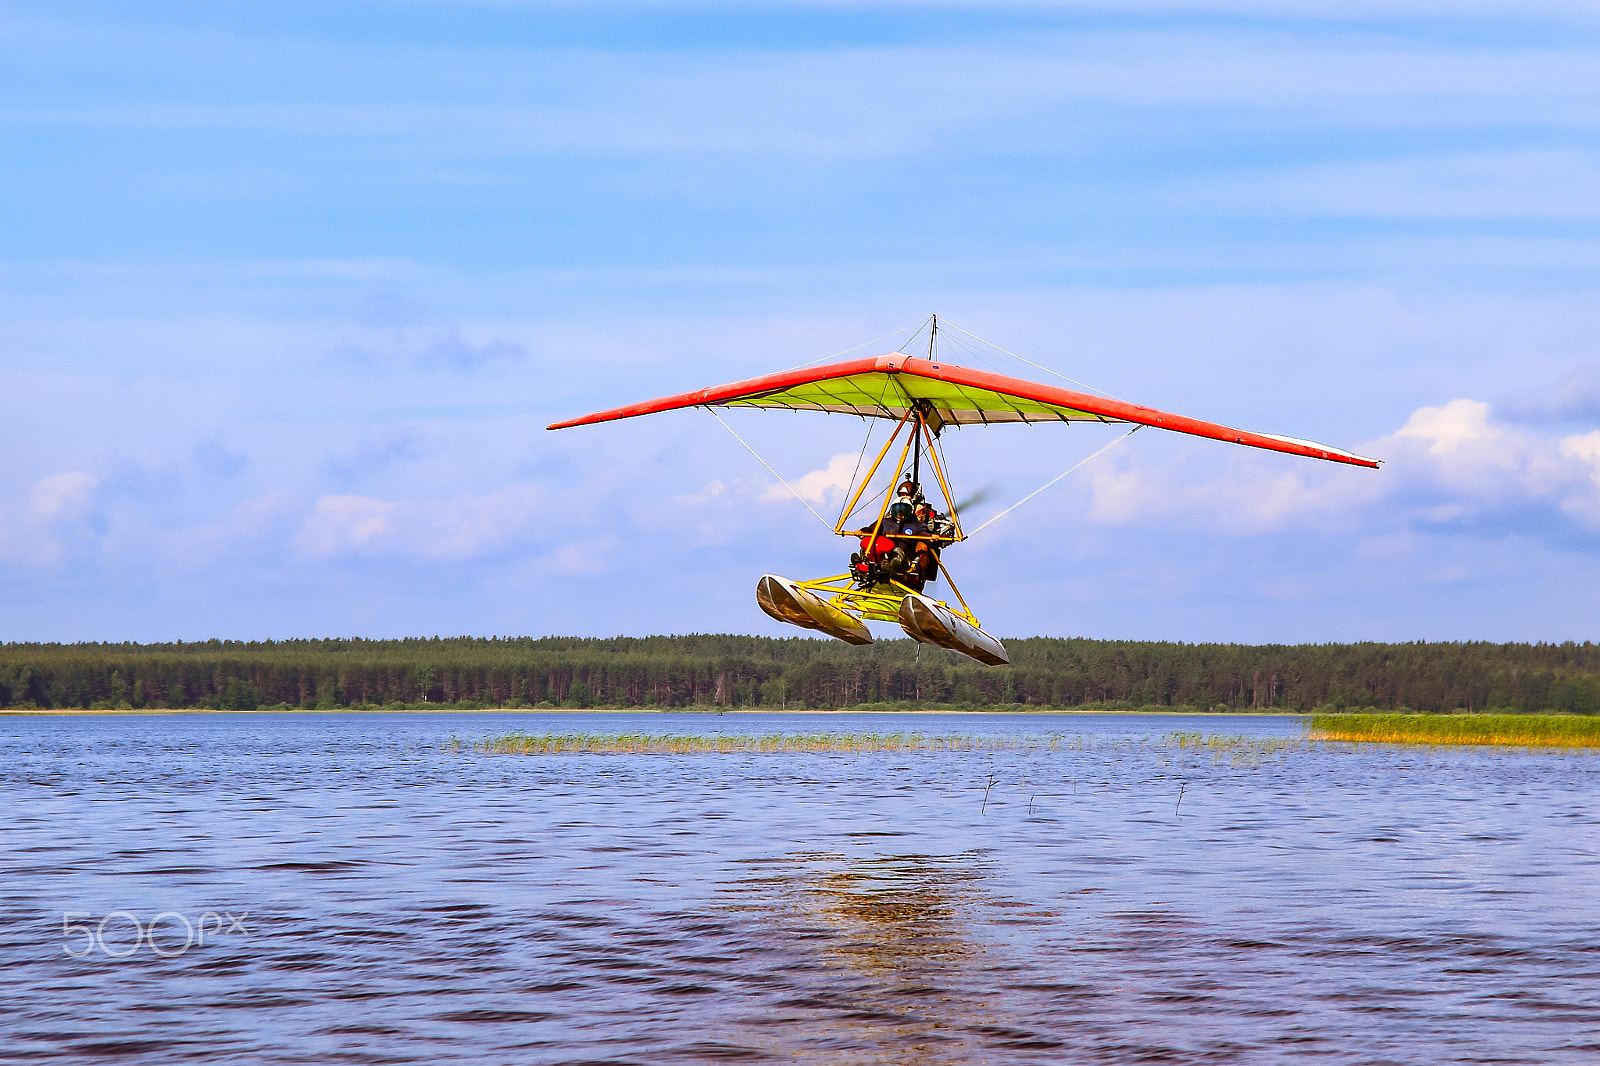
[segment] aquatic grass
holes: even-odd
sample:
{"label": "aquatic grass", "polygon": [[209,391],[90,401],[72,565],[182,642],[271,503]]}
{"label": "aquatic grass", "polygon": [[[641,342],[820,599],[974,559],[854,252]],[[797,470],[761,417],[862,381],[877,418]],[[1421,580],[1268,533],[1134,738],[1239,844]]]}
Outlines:
{"label": "aquatic grass", "polygon": [[514,732],[467,742],[453,736],[445,745],[447,750],[492,755],[557,755],[580,754],[633,755],[829,753],[861,754],[908,752],[1010,752],[1021,753],[1091,751],[1110,754],[1114,758],[1141,751],[1173,752],[1190,751],[1210,755],[1214,761],[1250,762],[1308,747],[1312,743],[1304,737],[1219,736],[1197,733],[1170,733],[1159,738],[1103,738],[1081,735],[1037,735],[1005,736],[962,734],[929,735],[920,733],[828,732],[749,734],[720,733],[574,732]]}
{"label": "aquatic grass", "polygon": [[1600,717],[1544,715],[1490,714],[1444,715],[1412,714],[1324,714],[1313,716],[1308,727],[1308,738],[1316,740],[1437,745],[1485,745],[1576,748],[1600,747]]}
{"label": "aquatic grass", "polygon": [[1161,746],[1179,749],[1192,749],[1230,755],[1237,754],[1266,755],[1291,750],[1298,750],[1306,746],[1306,739],[1302,737],[1288,737],[1206,734],[1185,732],[1168,734],[1162,738]]}
{"label": "aquatic grass", "polygon": [[[634,754],[857,753],[956,751],[1026,751],[1061,750],[1065,737],[996,737],[965,735],[928,736],[916,733],[788,733],[760,734],[534,733],[519,731],[482,739],[471,746],[474,752],[493,755]],[[458,743],[449,750],[463,750]]]}
{"label": "aquatic grass", "polygon": [[1288,752],[1304,750],[1311,746],[1311,741],[1304,737],[1286,737],[1208,734],[1185,732],[1169,734],[1163,737],[1158,750],[1192,751],[1210,755],[1214,764],[1219,764],[1226,760],[1233,766],[1255,766],[1260,760],[1286,756]]}

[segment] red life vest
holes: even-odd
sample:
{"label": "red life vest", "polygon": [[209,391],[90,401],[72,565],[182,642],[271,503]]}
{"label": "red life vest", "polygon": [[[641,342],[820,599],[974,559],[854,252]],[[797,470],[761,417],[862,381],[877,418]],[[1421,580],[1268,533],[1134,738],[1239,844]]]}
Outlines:
{"label": "red life vest", "polygon": [[887,537],[878,536],[875,541],[871,534],[867,534],[860,537],[860,543],[862,551],[875,559],[880,556],[892,552],[895,547],[894,541]]}

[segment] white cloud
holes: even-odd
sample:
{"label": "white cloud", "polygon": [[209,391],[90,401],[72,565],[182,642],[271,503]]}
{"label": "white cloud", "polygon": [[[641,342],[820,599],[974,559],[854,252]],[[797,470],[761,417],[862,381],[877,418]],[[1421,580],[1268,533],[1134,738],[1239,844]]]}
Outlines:
{"label": "white cloud", "polygon": [[1562,442],[1531,430],[1494,420],[1489,404],[1458,398],[1440,407],[1420,407],[1392,437],[1373,446],[1388,447],[1395,472],[1410,490],[1443,501],[1434,508],[1442,518],[1480,514],[1500,508],[1540,501],[1563,503],[1574,493],[1584,493],[1584,468],[1565,453]]}
{"label": "white cloud", "polygon": [[372,541],[391,531],[390,517],[398,505],[391,502],[351,495],[324,496],[317,501],[314,514],[307,520],[296,540],[297,546],[311,555],[323,557],[336,557],[363,551],[374,546]]}
{"label": "white cloud", "polygon": [[344,363],[362,367],[385,368],[408,364],[427,370],[442,367],[464,372],[477,370],[494,364],[521,362],[527,355],[527,346],[482,329],[473,329],[468,337],[459,325],[431,326],[413,323],[393,324],[371,324],[336,345],[327,358],[332,364]]}
{"label": "white cloud", "polygon": [[1559,442],[1561,455],[1565,458],[1582,464],[1586,467],[1593,491],[1588,493],[1575,491],[1564,499],[1562,505],[1563,509],[1594,528],[1600,528],[1600,429],[1566,437]]}
{"label": "white cloud", "polygon": [[185,570],[212,565],[223,560],[237,561],[241,553],[276,552],[277,547],[291,538],[300,522],[302,507],[295,495],[282,491],[273,491],[241,502],[215,522],[181,530],[166,537],[164,562],[171,568]]}
{"label": "white cloud", "polygon": [[98,483],[98,478],[83,471],[74,471],[42,479],[33,486],[30,492],[26,512],[27,518],[35,522],[46,524],[71,521],[82,516],[89,504],[91,493]]}
{"label": "white cloud", "polygon": [[513,485],[487,496],[462,498],[425,508],[427,532],[424,536],[425,552],[436,557],[458,559],[474,558],[502,551],[542,530],[544,522],[555,522],[557,517],[540,488],[529,485]]}
{"label": "white cloud", "polygon": [[1175,519],[1202,524],[1215,532],[1234,534],[1263,533],[1314,519],[1326,521],[1355,506],[1367,504],[1382,491],[1360,481],[1364,473],[1345,469],[1334,474],[1343,481],[1330,484],[1324,471],[1321,477],[1300,470],[1272,473],[1251,459],[1229,464],[1225,475],[1197,481],[1185,459],[1161,466],[1107,465],[1090,474],[1089,520],[1102,524],[1117,525]]}
{"label": "white cloud", "polygon": [[324,559],[356,556],[466,560],[494,554],[536,537],[541,528],[541,519],[549,517],[549,505],[540,489],[529,485],[513,485],[492,494],[443,500],[394,502],[354,495],[330,495],[319,498],[292,543],[306,555]]}
{"label": "white cloud", "polygon": [[699,492],[675,496],[671,497],[671,502],[682,507],[699,507],[726,496],[728,489],[724,481],[716,480],[709,483]]}
{"label": "white cloud", "polygon": [[610,556],[616,546],[614,537],[603,537],[598,539],[570,543],[560,547],[544,561],[545,567],[551,573],[566,577],[591,577],[604,573],[608,568]]}
{"label": "white cloud", "polygon": [[1581,460],[1597,466],[1597,474],[1600,474],[1600,429],[1583,434],[1569,436],[1561,440],[1561,451],[1564,456]]}
{"label": "white cloud", "polygon": [[[1496,419],[1488,403],[1457,398],[1442,405],[1417,408],[1398,431],[1358,449],[1386,461],[1381,471],[1366,471],[1317,465],[1284,471],[1275,456],[1235,455],[1222,473],[1214,466],[1198,477],[1194,449],[1163,465],[1141,465],[1124,454],[1118,464],[1109,463],[1091,474],[1089,520],[1110,526],[1183,522],[1221,533],[1246,534],[1337,526],[1366,533],[1408,524],[1519,523],[1529,507],[1557,510],[1577,521],[1585,530],[1600,530],[1600,430],[1561,438]],[[1556,533],[1547,514],[1537,532]]]}
{"label": "white cloud", "polygon": [[0,557],[31,566],[48,566],[60,562],[68,556],[91,554],[103,547],[106,523],[93,498],[100,479],[84,471],[72,471],[40,479],[29,488],[25,502],[12,515],[0,508]]}
{"label": "white cloud", "polygon": [[819,504],[835,502],[850,487],[853,477],[858,472],[859,454],[841,453],[833,456],[825,467],[788,480],[794,494],[780,484],[770,485],[761,495],[760,499],[764,501],[778,501],[792,499],[795,493],[808,502]]}

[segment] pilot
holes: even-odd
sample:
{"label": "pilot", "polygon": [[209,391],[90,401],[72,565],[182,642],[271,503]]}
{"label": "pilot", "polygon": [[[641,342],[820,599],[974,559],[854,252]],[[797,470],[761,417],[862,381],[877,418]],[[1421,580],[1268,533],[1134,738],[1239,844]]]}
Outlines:
{"label": "pilot", "polygon": [[857,530],[860,535],[860,552],[851,554],[851,572],[860,582],[871,583],[867,573],[873,564],[882,566],[884,561],[895,549],[896,545],[889,535],[894,526],[891,516],[886,513],[876,521]]}
{"label": "pilot", "polygon": [[895,501],[878,521],[857,531],[861,536],[861,552],[852,555],[852,572],[863,576],[872,562],[885,574],[896,575],[904,573],[914,561],[917,541],[900,539],[926,534],[926,526],[916,520],[915,508],[909,502]]}
{"label": "pilot", "polygon": [[928,526],[918,516],[915,508],[910,503],[898,501],[889,508],[888,516],[892,522],[888,535],[895,540],[896,546],[885,569],[901,577],[902,581],[918,591],[922,588],[927,570],[928,541],[921,539],[929,534]]}

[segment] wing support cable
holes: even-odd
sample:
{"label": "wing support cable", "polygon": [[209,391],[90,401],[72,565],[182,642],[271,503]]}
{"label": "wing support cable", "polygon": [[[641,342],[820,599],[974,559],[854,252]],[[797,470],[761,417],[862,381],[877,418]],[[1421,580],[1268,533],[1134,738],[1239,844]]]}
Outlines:
{"label": "wing support cable", "polygon": [[[865,416],[862,416],[862,421],[867,423],[867,433],[846,491],[854,487],[867,449],[870,445],[875,424],[868,422]],[[841,525],[848,518],[846,514],[845,519],[841,519]]]}
{"label": "wing support cable", "polygon": [[988,520],[968,535],[969,539],[1044,492],[1091,461],[1102,455],[1127,439],[1144,426],[1136,424],[1134,427],[1038,488],[1024,498]]}
{"label": "wing support cable", "polygon": [[762,465],[783,484],[785,488],[811,512],[830,532],[834,531],[833,526],[816,511],[810,503],[750,445],[726,422],[715,408],[707,406],[706,408]]}
{"label": "wing support cable", "polygon": [[1088,390],[1113,399],[1121,399],[1112,394],[1062,374],[1049,367],[1036,363],[1020,355],[991,342],[959,326],[946,322],[947,327],[955,329],[964,334],[1037,369],[1042,370],[1058,378],[1072,383]]}
{"label": "wing support cable", "polygon": [[[808,368],[829,359],[834,359],[858,350],[904,332],[913,327],[908,326],[895,329],[877,338],[829,356],[825,356],[789,369],[796,370]],[[922,328],[926,323],[926,319],[916,325],[916,332],[907,340],[912,340],[920,334]]]}

